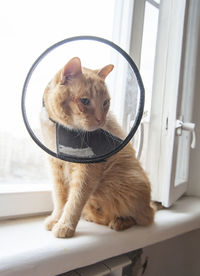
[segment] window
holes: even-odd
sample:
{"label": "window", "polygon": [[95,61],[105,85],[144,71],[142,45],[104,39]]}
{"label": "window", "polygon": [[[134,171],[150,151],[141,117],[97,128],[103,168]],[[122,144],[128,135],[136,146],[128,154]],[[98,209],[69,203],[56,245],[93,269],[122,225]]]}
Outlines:
{"label": "window", "polygon": [[[152,196],[153,200],[159,201],[166,207],[170,206],[182,195],[187,191],[189,166],[190,145],[194,146],[194,131],[195,125],[192,121],[192,115],[195,81],[194,71],[198,50],[198,38],[194,33],[198,31],[198,4],[187,1],[157,1],[150,0],[146,1],[135,1],[134,5],[131,46],[129,50],[140,68],[146,91],[146,102],[143,122],[134,142],[136,147],[139,143],[139,157],[150,178],[152,186]],[[187,125],[180,126],[184,121]],[[140,152],[142,144],[143,146],[142,152]]]}
{"label": "window", "polygon": [[[159,14],[159,4],[154,1],[147,1],[135,1],[134,10],[132,30],[132,36],[130,48],[130,52],[139,68],[141,74],[145,89],[145,101],[144,114],[142,122],[133,140],[133,144],[136,151],[137,155],[141,162],[144,168],[147,169],[146,164],[148,137],[150,115],[153,84],[154,71],[155,55],[157,39],[158,20]],[[129,114],[125,113],[126,119],[129,123]]]}
{"label": "window", "polygon": [[[153,1],[155,0],[101,1],[80,0],[70,1],[42,1],[9,0],[1,3],[0,32],[2,38],[0,71],[2,75],[0,112],[2,120],[0,131],[0,197],[4,208],[0,208],[0,216],[9,216],[29,213],[49,211],[52,207],[49,184],[48,174],[44,167],[45,159],[44,154],[31,140],[25,129],[21,116],[20,103],[23,83],[30,66],[41,53],[52,44],[65,38],[78,35],[94,35],[106,38],[114,42],[130,53],[133,59],[140,69],[146,92],[146,101],[143,122],[135,137],[133,142],[139,153],[140,159],[148,173],[152,183],[153,199],[161,202],[168,207],[185,191],[187,186],[189,149],[189,139],[190,133],[185,133],[180,137],[175,136],[176,119],[183,115],[186,122],[191,121],[191,115],[185,114],[185,102],[189,102],[186,96],[187,82],[191,76],[188,66],[193,61],[188,58],[190,46],[189,41],[195,22],[190,22],[188,18],[198,18],[193,15],[195,8],[195,4],[190,4],[185,0]],[[123,115],[120,119],[128,131],[131,119],[129,109],[123,109]],[[184,167],[180,165],[181,154],[183,150],[187,156],[185,160]],[[192,97],[192,89],[188,95]],[[194,60],[196,52],[192,55]],[[116,107],[119,102],[115,102]],[[8,203],[12,200],[12,204]]]}
{"label": "window", "polygon": [[47,182],[47,174],[43,167],[44,159],[40,149],[31,141],[26,132],[21,116],[20,97],[24,79],[31,65],[38,56],[47,48],[54,43],[67,37],[79,34],[87,33],[105,37],[112,40],[113,25],[113,21],[115,5],[114,1],[83,1],[71,1],[70,4],[63,0],[55,1],[32,1],[28,2],[23,0],[17,2],[12,0],[1,3],[1,37],[3,42],[1,45],[1,64],[0,68],[3,81],[1,92],[3,99],[0,104],[0,112],[2,120],[0,134],[1,155],[0,162],[0,184],[19,184],[31,182],[35,185]]}
{"label": "window", "polygon": [[153,186],[153,198],[161,202],[164,206],[168,207],[172,205],[187,189],[189,166],[189,159],[192,127],[187,129],[179,125],[180,121],[189,123],[191,127],[192,119],[193,100],[195,91],[195,69],[198,50],[198,38],[194,33],[199,31],[198,26],[199,7],[197,2],[183,1],[171,1],[161,1],[159,20],[157,48],[152,99],[151,116],[149,127],[148,146],[147,166]]}
{"label": "window", "polygon": [[125,1],[89,1],[91,0],[82,1],[78,0],[67,2],[63,0],[55,1],[29,1],[21,0],[17,2],[12,0],[1,3],[0,15],[1,25],[0,33],[2,40],[0,55],[1,55],[1,63],[0,67],[2,79],[3,79],[1,92],[2,100],[0,104],[0,112],[2,120],[0,131],[0,192],[1,202],[4,206],[0,211],[0,216],[7,216],[18,215],[43,211],[49,211],[52,207],[51,201],[45,200],[50,197],[50,189],[47,169],[45,169],[46,157],[39,147],[33,143],[28,134],[23,123],[21,112],[21,92],[26,75],[31,65],[42,52],[51,45],[65,38],[78,35],[91,35],[103,37],[118,44],[126,50],[129,44],[133,5],[133,0]]}

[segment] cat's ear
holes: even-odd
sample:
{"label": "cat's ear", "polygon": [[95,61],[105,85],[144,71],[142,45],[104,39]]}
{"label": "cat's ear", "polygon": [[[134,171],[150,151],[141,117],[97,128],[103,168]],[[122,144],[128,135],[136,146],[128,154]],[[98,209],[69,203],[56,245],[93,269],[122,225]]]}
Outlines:
{"label": "cat's ear", "polygon": [[115,65],[110,64],[104,67],[100,70],[98,72],[99,77],[100,77],[105,80],[105,79],[109,73],[113,70],[114,66]]}
{"label": "cat's ear", "polygon": [[80,59],[78,57],[74,57],[66,64],[61,72],[60,81],[61,84],[65,84],[67,81],[68,80],[72,79],[77,76],[81,74],[82,74],[82,70],[81,63]]}

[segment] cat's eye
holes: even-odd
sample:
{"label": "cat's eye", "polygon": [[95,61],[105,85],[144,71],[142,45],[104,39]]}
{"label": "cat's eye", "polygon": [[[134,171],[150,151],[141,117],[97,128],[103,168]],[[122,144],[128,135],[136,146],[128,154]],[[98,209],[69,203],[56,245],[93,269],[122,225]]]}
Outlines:
{"label": "cat's eye", "polygon": [[109,100],[107,99],[106,99],[103,104],[103,106],[106,106],[108,104]]}
{"label": "cat's eye", "polygon": [[80,98],[80,102],[84,105],[89,105],[90,104],[90,100],[87,98]]}

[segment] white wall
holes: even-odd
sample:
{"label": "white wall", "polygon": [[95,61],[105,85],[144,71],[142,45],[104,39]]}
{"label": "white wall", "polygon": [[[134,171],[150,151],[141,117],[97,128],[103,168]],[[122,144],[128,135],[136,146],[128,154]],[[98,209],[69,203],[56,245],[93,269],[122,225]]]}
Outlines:
{"label": "white wall", "polygon": [[197,60],[198,60],[197,64],[196,73],[196,86],[195,88],[196,92],[194,101],[193,120],[196,124],[196,148],[192,150],[191,151],[190,160],[189,181],[188,194],[192,195],[196,195],[200,196],[200,76],[200,39],[199,37],[199,41],[198,50],[199,48],[198,55]]}
{"label": "white wall", "polygon": [[[190,195],[195,195],[200,196],[200,31],[198,33],[194,32],[194,36],[198,36],[197,49],[197,56],[196,61],[192,69],[194,73],[195,77],[195,88],[194,86],[195,92],[194,100],[193,117],[193,121],[196,125],[196,147],[195,149],[191,149],[190,160],[189,180],[188,193]],[[198,27],[194,29],[200,30],[200,18],[197,21]],[[195,6],[197,7],[196,8],[200,9],[200,5],[199,4]],[[199,1],[197,0],[190,0],[193,2]]]}
{"label": "white wall", "polygon": [[169,240],[144,248],[143,259],[148,258],[148,261],[144,276],[199,276],[200,274],[200,229],[185,234]]}

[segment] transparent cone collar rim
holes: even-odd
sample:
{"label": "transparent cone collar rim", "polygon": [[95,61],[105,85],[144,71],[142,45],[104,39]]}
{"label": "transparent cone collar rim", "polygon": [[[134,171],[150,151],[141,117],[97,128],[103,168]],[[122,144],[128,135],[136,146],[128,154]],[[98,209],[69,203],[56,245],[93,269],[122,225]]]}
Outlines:
{"label": "transparent cone collar rim", "polygon": [[[65,161],[79,163],[95,163],[105,161],[114,154],[118,152],[127,145],[127,143],[131,140],[135,133],[140,123],[143,114],[145,93],[143,83],[140,74],[136,65],[132,59],[124,50],[114,43],[110,41],[103,38],[92,36],[77,36],[75,37],[67,38],[63,40],[58,42],[47,49],[38,57],[31,67],[28,73],[24,83],[22,94],[21,106],[23,119],[27,130],[32,138],[38,146],[52,156],[60,159]],[[107,153],[101,156],[93,157],[76,157],[69,155],[60,155],[57,153],[52,151],[43,144],[37,137],[31,128],[27,116],[26,108],[25,103],[26,94],[28,87],[29,82],[33,73],[37,67],[40,62],[52,51],[62,45],[72,42],[77,41],[82,41],[80,40],[90,41],[94,41],[108,45],[114,49],[125,58],[128,63],[133,71],[136,77],[139,89],[140,96],[139,97],[139,107],[137,113],[136,118],[132,127],[129,133],[120,145],[119,145],[114,149]]]}

